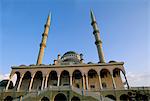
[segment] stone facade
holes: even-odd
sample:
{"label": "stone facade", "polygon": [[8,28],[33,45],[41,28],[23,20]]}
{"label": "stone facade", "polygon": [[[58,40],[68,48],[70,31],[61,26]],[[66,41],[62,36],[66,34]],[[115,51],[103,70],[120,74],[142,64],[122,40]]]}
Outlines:
{"label": "stone facade", "polygon": [[[95,17],[91,10],[91,16],[92,24],[94,31],[93,33],[95,37],[95,43],[97,47],[99,59],[99,63],[94,63],[90,62],[88,63],[84,63],[83,55],[77,53],[73,51],[66,52],[63,56],[58,55],[58,59],[54,60],[54,64],[46,65],[42,64],[42,60],[44,53],[44,49],[46,45],[46,42],[50,25],[50,17],[49,15],[46,23],[44,32],[40,46],[40,49],[38,57],[37,64],[35,65],[33,64],[28,66],[24,65],[16,66],[12,66],[12,70],[5,86],[0,88],[0,100],[3,101],[60,101],[114,101],[112,100],[121,101],[146,101],[150,100],[150,87],[139,87],[137,88],[129,87],[124,67],[124,63],[122,62],[111,61],[107,63],[105,61],[104,54],[102,50],[102,42],[99,35],[99,31],[97,25]],[[12,85],[13,78],[17,78],[13,86]]]}

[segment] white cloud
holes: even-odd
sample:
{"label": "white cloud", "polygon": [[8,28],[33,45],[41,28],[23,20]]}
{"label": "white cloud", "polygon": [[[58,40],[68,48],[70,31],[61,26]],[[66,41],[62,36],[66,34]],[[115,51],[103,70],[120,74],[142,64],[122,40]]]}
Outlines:
{"label": "white cloud", "polygon": [[[0,75],[0,81],[5,79],[9,79],[9,75],[11,74],[3,74],[5,75],[1,74]],[[17,77],[15,74],[11,79],[11,80],[13,83],[13,85],[15,85]]]}
{"label": "white cloud", "polygon": [[9,77],[9,74],[0,74],[0,81],[6,79],[10,78]]}
{"label": "white cloud", "polygon": [[134,86],[150,86],[150,73],[134,73],[131,72],[127,73],[127,79],[129,83],[129,85],[133,87]]}

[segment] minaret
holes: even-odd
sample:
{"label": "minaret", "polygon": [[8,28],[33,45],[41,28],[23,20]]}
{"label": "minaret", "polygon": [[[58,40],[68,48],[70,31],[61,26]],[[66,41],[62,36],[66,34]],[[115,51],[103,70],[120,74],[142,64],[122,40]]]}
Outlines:
{"label": "minaret", "polygon": [[99,58],[99,62],[101,63],[105,63],[104,54],[102,48],[102,42],[100,38],[100,32],[98,28],[97,24],[93,11],[91,10],[90,14],[91,12],[91,22],[92,20],[91,24],[93,28],[94,32],[93,30],[93,33],[95,37],[95,41],[96,39],[95,43],[97,47],[98,54]]}
{"label": "minaret", "polygon": [[51,18],[51,12],[48,16],[47,21],[45,25],[44,33],[42,35],[42,40],[40,46],[40,48],[37,61],[37,65],[38,65],[42,64],[42,60],[44,55],[44,50],[46,46],[46,43],[48,36],[50,26]]}

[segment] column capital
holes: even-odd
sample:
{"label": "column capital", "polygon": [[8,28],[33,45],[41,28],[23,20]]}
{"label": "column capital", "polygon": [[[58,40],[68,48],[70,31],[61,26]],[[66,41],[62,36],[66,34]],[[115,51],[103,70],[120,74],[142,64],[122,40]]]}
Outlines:
{"label": "column capital", "polygon": [[60,74],[57,74],[58,77],[60,77]]}
{"label": "column capital", "polygon": [[84,74],[82,74],[82,77],[84,77]]}
{"label": "column capital", "polygon": [[34,78],[34,77],[36,73],[35,73],[30,76],[33,78]]}
{"label": "column capital", "polygon": [[[47,74],[43,74],[43,78],[48,76],[47,75]],[[48,75],[49,75],[49,74],[48,73]]]}
{"label": "column capital", "polygon": [[113,72],[111,70],[110,75],[113,76]]}
{"label": "column capital", "polygon": [[20,77],[23,78],[25,74],[24,72]]}
{"label": "column capital", "polygon": [[83,74],[86,76],[88,76],[88,73]]}
{"label": "column capital", "polygon": [[46,77],[47,79],[49,76],[49,74],[47,74]]}

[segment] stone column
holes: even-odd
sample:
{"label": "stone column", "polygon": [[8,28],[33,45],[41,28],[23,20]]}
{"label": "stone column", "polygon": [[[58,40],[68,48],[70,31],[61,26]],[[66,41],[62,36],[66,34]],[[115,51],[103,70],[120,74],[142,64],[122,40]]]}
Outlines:
{"label": "stone column", "polygon": [[20,89],[20,85],[21,87],[22,80],[24,76],[24,74],[23,74],[20,79],[17,89],[18,92]]}
{"label": "stone column", "polygon": [[47,88],[47,86],[49,74],[46,76],[45,84],[45,88]]}
{"label": "stone column", "polygon": [[86,74],[85,78],[86,76],[86,83],[87,91],[89,89],[88,82],[88,75]]}
{"label": "stone column", "polygon": [[10,78],[9,80],[6,87],[6,92],[8,90],[11,80]]}
{"label": "stone column", "polygon": [[99,75],[98,74],[99,80],[100,89],[103,89],[101,81],[101,76]]}
{"label": "stone column", "polygon": [[125,73],[123,73],[127,84],[128,90],[129,88],[129,86]]}
{"label": "stone column", "polygon": [[116,89],[116,85],[113,75],[113,73],[111,73],[111,76],[114,89]]}
{"label": "stone column", "polygon": [[58,75],[58,79],[57,86],[60,86],[60,75]]}
{"label": "stone column", "polygon": [[85,79],[83,74],[82,77],[83,83],[82,81],[83,85],[83,89],[85,90]]}
{"label": "stone column", "polygon": [[42,84],[41,89],[42,91],[44,88],[44,86],[45,76],[43,76]]}
{"label": "stone column", "polygon": [[72,86],[72,75],[70,75],[70,86]]}
{"label": "stone column", "polygon": [[29,91],[31,91],[32,86],[35,74],[34,74],[31,79],[29,87]]}
{"label": "stone column", "polygon": [[22,101],[22,96],[20,96],[20,100],[18,101]]}

